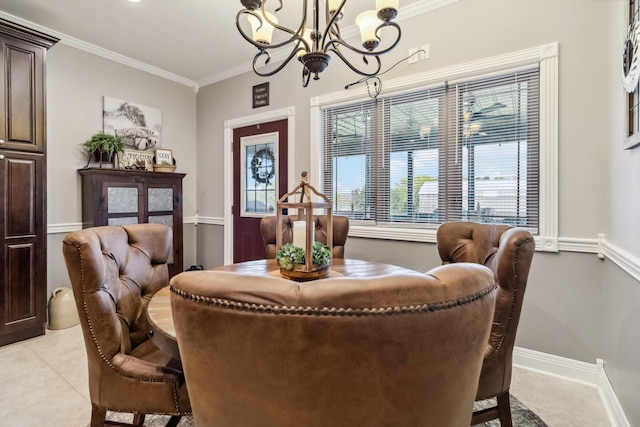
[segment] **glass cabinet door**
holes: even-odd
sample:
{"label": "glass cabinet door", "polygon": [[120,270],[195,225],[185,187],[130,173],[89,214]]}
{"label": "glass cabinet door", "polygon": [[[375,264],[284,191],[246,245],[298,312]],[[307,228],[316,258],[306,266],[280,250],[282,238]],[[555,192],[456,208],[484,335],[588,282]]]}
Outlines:
{"label": "glass cabinet door", "polygon": [[174,195],[173,188],[148,188],[148,216],[149,214],[148,223],[157,223],[164,224],[170,227],[173,227],[173,199]]}
{"label": "glass cabinet door", "polygon": [[133,187],[126,186],[109,186],[107,189],[107,225],[122,225],[135,224],[139,223],[139,189],[137,186]]}

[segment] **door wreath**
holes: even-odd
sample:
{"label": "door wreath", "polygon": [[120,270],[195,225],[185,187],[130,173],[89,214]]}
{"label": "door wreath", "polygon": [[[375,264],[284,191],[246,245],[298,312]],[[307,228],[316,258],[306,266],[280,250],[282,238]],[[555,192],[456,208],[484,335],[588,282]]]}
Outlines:
{"label": "door wreath", "polygon": [[268,148],[264,148],[255,153],[251,161],[251,168],[252,178],[259,183],[269,184],[275,173],[275,159],[272,151]]}

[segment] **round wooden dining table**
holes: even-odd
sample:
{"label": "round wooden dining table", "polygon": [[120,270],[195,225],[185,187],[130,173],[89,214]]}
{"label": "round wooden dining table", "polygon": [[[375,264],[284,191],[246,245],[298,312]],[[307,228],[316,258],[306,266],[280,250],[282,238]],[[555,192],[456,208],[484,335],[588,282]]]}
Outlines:
{"label": "round wooden dining table", "polygon": [[[155,294],[151,299],[147,308],[147,317],[150,327],[149,335],[156,346],[176,358],[180,358],[171,308],[170,293],[170,287],[166,286]],[[390,274],[414,274],[418,272],[403,267],[370,261],[351,259],[337,259],[332,259],[331,271],[333,276],[356,277],[372,277]],[[212,268],[211,271],[227,271],[257,276],[272,275],[279,276],[279,266],[274,259],[263,259],[233,264]]]}

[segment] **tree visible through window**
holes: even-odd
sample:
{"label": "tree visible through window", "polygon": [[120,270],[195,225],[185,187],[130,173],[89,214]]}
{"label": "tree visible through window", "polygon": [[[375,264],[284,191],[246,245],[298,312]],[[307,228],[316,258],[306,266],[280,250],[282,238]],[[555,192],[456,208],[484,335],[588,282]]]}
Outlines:
{"label": "tree visible through window", "polygon": [[334,212],[366,223],[377,224],[435,225],[447,221],[457,220],[518,225],[537,230],[539,221],[539,74],[537,66],[531,69],[509,72],[496,76],[444,83],[439,86],[343,106],[323,108],[323,191],[334,201]]}

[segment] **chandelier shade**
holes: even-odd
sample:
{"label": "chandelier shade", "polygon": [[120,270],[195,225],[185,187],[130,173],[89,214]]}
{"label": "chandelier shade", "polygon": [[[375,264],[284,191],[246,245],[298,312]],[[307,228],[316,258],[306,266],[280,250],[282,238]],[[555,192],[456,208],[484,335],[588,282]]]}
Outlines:
{"label": "chandelier shade", "polygon": [[261,44],[271,44],[273,35],[274,27],[270,22],[278,23],[277,18],[273,15],[269,13],[265,13],[265,16],[269,19],[261,20],[257,17],[253,15],[249,15],[247,18],[252,28],[252,39]]}
{"label": "chandelier shade", "polygon": [[[264,77],[272,76],[280,71],[295,57],[302,64],[302,83],[306,88],[311,77],[315,80],[319,80],[319,74],[327,68],[333,55],[337,56],[353,71],[363,76],[373,77],[380,72],[381,66],[380,56],[392,50],[399,42],[401,35],[400,27],[392,20],[397,16],[399,0],[376,0],[376,10],[365,11],[357,16],[354,23],[360,28],[360,39],[362,47],[353,46],[344,40],[339,26],[347,0],[303,0],[301,17],[294,29],[288,28],[279,22],[278,13],[284,9],[284,0],[278,0],[277,4],[272,0],[240,0],[244,9],[239,11],[236,17],[236,25],[242,37],[258,49],[258,53],[254,56],[252,64],[255,74]],[[262,68],[270,63],[272,51],[287,47],[291,49],[286,59],[274,69],[265,71]],[[394,38],[380,49],[382,28],[391,28],[395,30]],[[371,62],[368,58],[376,59]]]}

